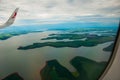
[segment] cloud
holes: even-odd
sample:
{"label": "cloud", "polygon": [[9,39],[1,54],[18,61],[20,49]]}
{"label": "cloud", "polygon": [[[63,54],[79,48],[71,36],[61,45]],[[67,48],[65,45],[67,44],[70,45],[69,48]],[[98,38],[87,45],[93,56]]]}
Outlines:
{"label": "cloud", "polygon": [[[94,20],[96,18],[98,17],[102,19],[104,18],[102,17],[107,18],[116,18],[120,17],[120,11],[119,6],[120,8],[120,4],[119,0],[15,0],[9,1],[11,0],[1,0],[0,5],[0,18],[2,17],[3,20],[2,21],[7,19],[10,15],[13,10],[17,7],[19,7],[20,8],[19,13],[17,17],[17,21],[28,20],[35,20],[34,22],[35,24],[36,19],[43,22],[44,21],[48,22],[55,21],[63,21],[80,20],[77,18],[81,18],[81,15],[84,19],[82,20],[87,21],[85,20],[87,16],[88,17],[87,19],[91,21],[92,19]],[[93,18],[93,17],[94,15],[94,19]],[[18,21],[17,23],[19,23]]]}

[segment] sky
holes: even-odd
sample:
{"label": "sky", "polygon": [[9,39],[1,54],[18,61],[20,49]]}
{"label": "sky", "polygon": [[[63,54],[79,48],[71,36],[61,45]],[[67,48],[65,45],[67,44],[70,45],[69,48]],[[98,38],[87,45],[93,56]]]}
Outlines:
{"label": "sky", "polygon": [[120,17],[120,1],[118,0],[0,0],[0,23],[1,23],[5,22],[14,10],[17,7],[21,8],[20,9],[18,13],[17,18],[15,23],[16,25],[20,25],[25,24],[23,25],[38,24],[51,24],[67,22],[75,21],[83,23],[89,22],[94,23],[94,22],[107,23],[113,23],[118,22],[118,21]]}

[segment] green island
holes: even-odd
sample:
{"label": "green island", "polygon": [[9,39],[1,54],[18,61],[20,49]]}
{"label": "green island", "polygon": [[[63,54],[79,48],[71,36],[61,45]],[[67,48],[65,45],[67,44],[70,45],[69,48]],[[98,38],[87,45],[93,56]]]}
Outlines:
{"label": "green island", "polygon": [[24,32],[25,33],[6,33],[0,34],[0,40],[6,40],[14,36],[17,36],[23,34],[28,34]]}
{"label": "green island", "polygon": [[109,52],[113,50],[114,44],[115,43],[111,43],[111,44],[103,49],[105,51],[109,51]]}
{"label": "green island", "polygon": [[25,80],[16,72],[14,73],[13,73],[9,75],[3,79],[1,80]]}
{"label": "green island", "polygon": [[53,39],[60,40],[66,39],[75,40],[81,39],[86,37],[88,34],[72,34],[68,33],[70,34],[51,34],[46,38],[40,39],[43,40],[49,40]]}
{"label": "green island", "polygon": [[98,62],[88,59],[84,57],[77,56],[70,61],[71,65],[73,65],[75,67],[77,75],[76,76],[76,80],[98,80],[98,79],[104,70],[107,65],[107,62]]}
{"label": "green island", "polygon": [[77,70],[75,72],[71,72],[65,67],[61,64],[55,59],[56,60],[52,60],[46,61],[46,64],[44,68],[40,71],[41,79],[44,80],[98,80],[98,79],[104,70],[107,64],[107,62],[97,62],[83,57],[77,56],[70,61],[71,65]]}
{"label": "green island", "polygon": [[5,33],[1,33],[0,36],[0,40],[6,40],[12,37],[21,35],[31,33],[40,32],[42,31],[23,31],[19,32],[15,32]]}
{"label": "green island", "polygon": [[93,36],[94,35],[90,36],[92,35],[88,36],[86,40],[82,41],[80,40],[76,40],[76,39],[73,41],[64,41],[50,42],[36,43],[31,44],[33,45],[23,46],[18,47],[18,50],[26,50],[31,49],[44,47],[48,46],[58,48],[64,47],[68,47],[77,48],[82,46],[89,47],[95,46],[102,43],[113,41],[115,38],[114,36],[95,36],[97,35]]}

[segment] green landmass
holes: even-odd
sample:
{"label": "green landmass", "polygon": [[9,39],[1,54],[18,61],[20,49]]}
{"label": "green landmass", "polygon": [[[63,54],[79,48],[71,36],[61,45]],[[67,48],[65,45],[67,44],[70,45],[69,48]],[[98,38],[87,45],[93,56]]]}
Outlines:
{"label": "green landmass", "polygon": [[80,76],[75,77],[78,79],[76,80],[98,80],[98,78],[99,78],[101,74],[104,70],[107,64],[106,62],[98,62],[82,57],[78,56],[74,58],[69,62],[75,67],[77,73],[78,71],[79,75]]}
{"label": "green landmass", "polygon": [[47,61],[45,67],[40,71],[41,79],[44,80],[76,80],[76,79],[70,71],[59,63],[57,60],[49,60],[51,61]]}
{"label": "green landmass", "polygon": [[[69,71],[69,69],[68,69],[57,61],[56,59],[52,60],[46,61],[46,65],[42,68],[40,72],[41,80],[98,80],[100,76],[106,67],[107,66],[107,62],[97,62],[84,57],[77,56],[75,57],[74,58],[70,60],[70,64],[76,69],[74,72]],[[18,73],[14,73],[9,75],[3,79],[1,80],[24,80]]]}
{"label": "green landmass", "polygon": [[25,34],[37,32],[42,32],[40,31],[20,31],[22,32],[17,32],[5,33],[1,33],[0,36],[0,40],[6,40],[14,36],[22,35]]}
{"label": "green landmass", "polygon": [[13,73],[9,75],[3,79],[1,80],[25,80],[17,73]]}
{"label": "green landmass", "polygon": [[88,47],[95,46],[99,44],[107,42],[112,41],[116,38],[112,36],[91,36],[87,37],[88,38],[84,41],[79,40],[69,41],[65,41],[51,42],[38,43],[34,43],[31,45],[25,46],[21,46],[17,49],[22,50],[26,50],[30,49],[39,48],[47,46],[58,48],[64,47],[68,47],[77,48],[83,46]]}
{"label": "green landmass", "polygon": [[27,34],[27,32],[22,32],[24,33],[6,33],[0,34],[0,40],[6,40],[14,36],[22,35],[23,34]]}
{"label": "green landmass", "polygon": [[113,50],[114,44],[115,43],[111,43],[111,44],[103,49],[105,51],[109,51],[109,52]]}
{"label": "green landmass", "polygon": [[42,40],[49,40],[53,39],[60,40],[66,39],[75,40],[84,38],[89,34],[50,34],[49,37],[41,39]]}
{"label": "green landmass", "polygon": [[78,56],[74,58],[70,61],[70,62],[76,70],[75,72],[71,72],[56,60],[53,60],[47,61],[45,67],[40,71],[40,75],[42,80],[98,80],[98,79],[103,71],[104,71],[105,68],[107,63],[105,62],[98,62],[82,57]]}

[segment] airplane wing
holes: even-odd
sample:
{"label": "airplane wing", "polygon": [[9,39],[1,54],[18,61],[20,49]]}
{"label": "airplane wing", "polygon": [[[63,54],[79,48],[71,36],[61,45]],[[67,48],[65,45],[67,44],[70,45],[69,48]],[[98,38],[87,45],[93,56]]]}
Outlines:
{"label": "airplane wing", "polygon": [[0,25],[0,29],[3,28],[7,27],[13,24],[15,20],[17,13],[19,8],[16,8],[15,10],[7,21],[7,22],[2,25]]}

